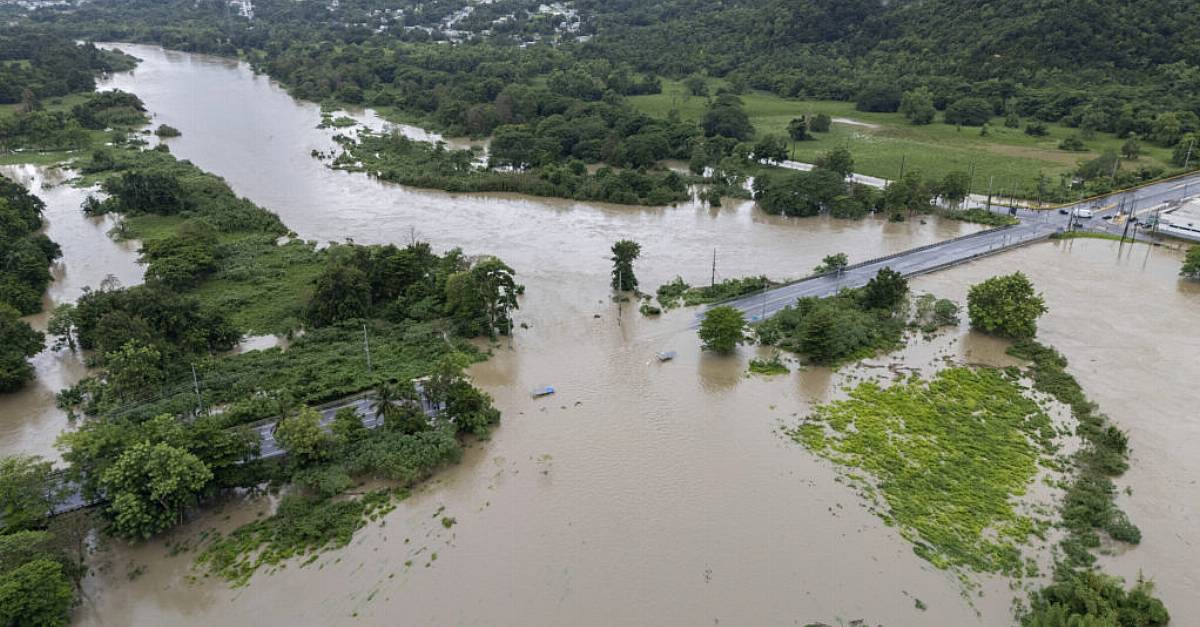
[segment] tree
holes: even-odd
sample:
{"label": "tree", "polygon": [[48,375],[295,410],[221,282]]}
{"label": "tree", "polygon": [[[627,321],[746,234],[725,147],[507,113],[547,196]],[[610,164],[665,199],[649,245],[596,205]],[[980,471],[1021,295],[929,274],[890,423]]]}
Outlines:
{"label": "tree", "polygon": [[448,278],[445,285],[445,310],[461,334],[472,336],[485,334],[494,337],[497,333],[508,334],[512,328],[511,311],[518,308],[517,295],[518,290],[513,270],[497,258],[489,257],[477,263],[468,270],[455,273]]}
{"label": "tree", "polygon": [[881,83],[867,85],[856,97],[856,110],[870,112],[896,112],[900,106],[901,96],[899,89],[893,85]]}
{"label": "tree", "polygon": [[938,186],[938,195],[955,206],[961,203],[968,195],[971,183],[970,175],[960,170],[956,170],[948,173]]}
{"label": "tree", "polygon": [[814,274],[821,274],[837,272],[840,273],[848,264],[848,257],[846,253],[835,253],[837,254],[828,255],[823,258],[822,263],[814,268]]}
{"label": "tree", "polygon": [[769,163],[779,163],[787,159],[787,146],[785,141],[780,137],[775,135],[767,134],[762,136],[755,144],[753,150],[753,159],[757,161],[765,161]]}
{"label": "tree", "polygon": [[163,382],[165,375],[162,366],[162,353],[153,347],[145,345],[136,340],[130,340],[118,350],[106,353],[103,359],[107,368],[106,377],[108,392],[118,398],[127,399],[145,395],[149,391],[156,390]]}
{"label": "tree", "polygon": [[973,327],[984,332],[1016,339],[1032,338],[1036,333],[1037,320],[1047,309],[1042,296],[1036,293],[1033,285],[1023,273],[1018,272],[1010,275],[994,277],[971,287],[968,294],[968,316]]}
{"label": "tree", "polygon": [[303,407],[300,411],[279,421],[275,428],[275,437],[297,465],[304,466],[322,461],[328,458],[333,440],[321,425],[321,415],[315,410],[309,407]]}
{"label": "tree", "polygon": [[1141,151],[1141,146],[1140,141],[1136,133],[1132,133],[1122,145],[1120,150],[1122,157],[1128,160],[1136,160],[1140,157]]}
{"label": "tree", "polygon": [[803,117],[793,118],[788,124],[787,129],[789,137],[794,141],[805,141],[813,138],[809,134],[809,122]]}
{"label": "tree", "polygon": [[610,260],[613,262],[612,279],[611,285],[614,290],[621,291],[632,291],[637,289],[638,281],[634,273],[633,264],[640,254],[640,244],[631,240],[619,240],[612,247],[613,256]]}
{"label": "tree", "polygon": [[927,88],[922,86],[904,93],[900,105],[899,111],[914,125],[924,125],[932,122],[936,114],[932,94]]}
{"label": "tree", "polygon": [[754,129],[742,107],[742,101],[735,96],[726,94],[718,97],[710,105],[701,118],[701,126],[706,137],[720,136],[733,138],[743,142],[747,140],[754,135]]}
{"label": "tree", "polygon": [[368,317],[371,303],[371,294],[370,283],[365,272],[351,262],[338,259],[332,261],[325,271],[317,278],[316,285],[312,298],[308,304],[307,315],[309,322],[315,326],[326,326],[337,322]]}
{"label": "tree", "polygon": [[18,311],[4,302],[0,302],[0,337],[5,338],[0,348],[0,392],[10,392],[18,389],[33,376],[33,370],[26,360],[42,350],[44,341],[44,335],[30,327],[28,323],[22,320]]}
{"label": "tree", "polygon": [[739,310],[729,306],[718,306],[710,309],[706,312],[699,329],[699,336],[702,341],[704,349],[725,354],[732,352],[737,345],[746,341],[745,331],[746,323],[743,313]]}
{"label": "tree", "polygon": [[709,95],[707,82],[704,77],[698,74],[691,74],[682,81],[689,95],[694,96],[703,97]]}
{"label": "tree", "polygon": [[1172,163],[1177,166],[1188,167],[1200,162],[1200,134],[1196,133],[1184,135],[1175,146],[1172,155]]}
{"label": "tree", "polygon": [[891,182],[882,194],[882,203],[884,208],[891,211],[915,210],[920,211],[928,211],[932,200],[933,192],[924,180],[919,172],[915,170],[911,170],[898,180]]}
{"label": "tree", "polygon": [[1185,259],[1181,267],[1180,276],[1195,280],[1200,280],[1200,245],[1192,245],[1186,253]]}
{"label": "tree", "polygon": [[50,626],[67,625],[69,618],[69,610],[75,599],[74,589],[70,580],[63,574],[63,564],[45,557],[27,562],[0,574],[0,625],[11,626]]}
{"label": "tree", "polygon": [[854,166],[854,160],[852,155],[848,149],[844,147],[839,147],[831,150],[818,157],[816,161],[816,168],[833,172],[839,174],[843,180],[852,174]]}
{"label": "tree", "polygon": [[[356,443],[366,435],[368,430],[363,423],[362,418],[354,407],[343,407],[336,412],[331,425],[331,431],[337,442],[341,445],[347,445]],[[375,410],[377,414],[380,412]]]}
{"label": "tree", "polygon": [[909,289],[907,280],[898,272],[893,270],[889,267],[884,267],[865,285],[861,294],[861,304],[864,309],[875,310],[895,311],[903,301]]}
{"label": "tree", "polygon": [[1155,141],[1167,147],[1173,146],[1179,142],[1183,134],[1184,130],[1178,114],[1171,112],[1160,113],[1153,123],[1150,137]]}
{"label": "tree", "polygon": [[0,457],[0,534],[42,527],[61,497],[59,486],[52,475],[52,463],[35,456]]}
{"label": "tree", "polygon": [[106,510],[114,533],[129,538],[148,538],[180,522],[186,508],[195,503],[199,494],[213,477],[207,465],[192,453],[164,442],[153,444],[143,440],[126,448],[115,462],[103,472],[99,482],[110,502]]}
{"label": "tree", "polygon": [[819,113],[808,118],[808,127],[811,132],[829,132],[832,122],[832,118],[828,115],[823,113]]}
{"label": "tree", "polygon": [[951,124],[967,126],[981,126],[990,120],[994,112],[992,105],[985,99],[974,97],[966,97],[955,101],[946,108],[944,119],[947,124]]}

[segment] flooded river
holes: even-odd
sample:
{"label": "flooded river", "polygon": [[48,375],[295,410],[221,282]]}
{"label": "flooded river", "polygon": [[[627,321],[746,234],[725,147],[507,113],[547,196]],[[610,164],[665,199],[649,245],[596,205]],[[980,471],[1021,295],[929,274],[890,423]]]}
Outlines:
{"label": "flooded river", "polygon": [[[1012,595],[1002,581],[984,580],[982,597],[965,600],[955,579],[917,558],[897,533],[863,508],[830,466],[780,436],[777,430],[837,393],[842,383],[887,361],[837,372],[814,368],[771,379],[745,376],[750,347],[729,360],[702,355],[689,325],[695,312],[679,310],[654,321],[608,301],[608,248],[616,238],[635,237],[644,248],[637,270],[645,290],[680,275],[696,284],[709,279],[715,246],[719,277],[765,274],[779,278],[804,275],[827,254],[844,251],[857,261],[970,232],[978,227],[955,222],[796,220],[766,216],[745,202],[715,210],[696,204],[665,208],[610,206],[502,195],[458,195],[404,188],[325,168],[309,154],[332,148],[331,131],[316,129],[320,111],[232,61],[137,46],[121,46],[144,61],[135,72],[113,76],[108,84],[140,95],[156,119],[184,132],[168,142],[176,155],[224,177],[236,191],[279,214],[303,239],[405,243],[415,235],[442,247],[499,255],[528,288],[516,320],[529,326],[471,373],[496,399],[505,419],[491,440],[473,446],[461,465],[442,473],[344,550],[328,553],[314,564],[257,576],[249,587],[234,590],[191,569],[190,554],[171,555],[163,542],[113,547],[101,555],[76,618],[81,625],[240,624],[252,615],[260,625],[333,624],[609,625],[786,624],[860,619],[889,625],[1006,624]],[[1157,576],[1171,609],[1200,611],[1186,594],[1197,586],[1187,557],[1195,557],[1196,486],[1198,441],[1194,413],[1165,384],[1184,386],[1198,378],[1196,332],[1183,326],[1200,306],[1200,294],[1173,279],[1179,256],[1155,249],[1146,259],[1119,258],[1109,242],[1079,241],[1031,247],[914,282],[918,288],[961,299],[969,282],[1019,267],[1029,272],[1051,301],[1043,335],[1067,353],[1088,390],[1133,436],[1135,455],[1129,511],[1146,533],[1145,545],[1113,560],[1114,571]],[[969,362],[1002,363],[1003,346],[993,340],[960,331],[912,346],[899,360],[928,368],[944,353]],[[229,527],[267,509],[267,503],[234,503],[187,526],[174,539],[193,538],[204,529]],[[527,390],[549,383],[559,394],[533,401]],[[655,351],[679,350],[676,361],[659,364]],[[458,520],[449,530],[439,523],[442,515]]]}
{"label": "flooded river", "polygon": [[[136,263],[138,244],[130,241],[116,242],[107,235],[117,222],[111,217],[88,218],[79,208],[89,192],[63,183],[74,174],[65,170],[32,165],[0,165],[0,174],[20,183],[45,202],[44,218],[46,234],[61,246],[64,255],[50,268],[54,278],[44,298],[43,312],[26,318],[33,327],[44,331],[52,309],[57,304],[75,302],[86,287],[96,287],[109,276],[123,286],[142,282],[143,268]],[[66,414],[55,407],[54,396],[57,391],[73,384],[87,374],[81,357],[66,350],[53,351],[49,347],[32,359],[37,378],[18,393],[0,395],[0,455],[24,453],[37,454],[54,459],[59,456],[52,446],[58,434],[70,425]]]}

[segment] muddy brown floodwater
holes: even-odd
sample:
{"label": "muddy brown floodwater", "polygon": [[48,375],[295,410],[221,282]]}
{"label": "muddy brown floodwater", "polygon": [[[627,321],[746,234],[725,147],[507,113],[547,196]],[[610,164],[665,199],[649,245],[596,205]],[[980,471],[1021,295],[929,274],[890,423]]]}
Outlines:
{"label": "muddy brown floodwater", "polygon": [[[168,143],[175,154],[224,177],[236,191],[279,214],[304,239],[404,243],[415,233],[442,248],[461,246],[469,254],[494,253],[513,266],[528,289],[516,321],[529,325],[471,372],[505,415],[492,440],[473,445],[462,463],[442,473],[352,543],[304,568],[292,565],[235,590],[192,569],[192,554],[171,555],[164,541],[112,547],[99,556],[76,619],[83,625],[320,624],[608,625],[787,624],[858,619],[890,625],[1007,624],[1012,596],[1003,581],[984,577],[981,597],[964,598],[954,578],[918,559],[898,534],[867,511],[831,467],[777,433],[873,364],[835,372],[814,368],[771,379],[745,376],[750,347],[729,360],[702,355],[691,327],[694,311],[677,311],[652,321],[608,301],[608,246],[623,236],[643,243],[638,275],[649,290],[679,274],[696,284],[708,280],[715,246],[719,276],[802,276],[826,254],[845,251],[854,261],[970,232],[979,227],[935,220],[898,224],[770,217],[741,202],[716,211],[696,204],[667,208],[619,207],[501,195],[456,195],[385,185],[358,174],[329,171],[308,154],[332,148],[331,132],[314,129],[320,113],[235,61],[121,45],[144,62],[135,72],[115,76],[106,84],[139,94],[157,118],[184,132]],[[1173,489],[1195,489],[1196,427],[1186,405],[1149,379],[1164,371],[1183,397],[1197,376],[1195,333],[1182,325],[1200,299],[1172,278],[1179,259],[1157,250],[1143,264],[1119,261],[1106,241],[1040,245],[917,281],[919,287],[960,298],[970,280],[1024,267],[1051,299],[1044,335],[1070,355],[1087,387],[1117,421],[1132,430],[1136,454],[1130,512],[1146,531],[1146,545],[1114,559],[1116,569],[1159,576],[1169,602],[1187,608],[1189,535],[1199,499],[1169,499]],[[916,344],[895,359],[927,367],[944,353],[966,362],[1004,363],[1001,343],[961,331]],[[251,500],[206,513],[171,538],[192,540],[205,529],[231,527],[269,509],[269,503]],[[531,400],[528,390],[549,383],[560,391],[550,398]],[[1140,385],[1125,397],[1121,383],[1141,372]],[[658,363],[654,352],[678,350],[675,361]],[[1156,417],[1143,416],[1144,402],[1156,402]],[[1174,334],[1156,314],[1180,323]],[[441,515],[457,518],[450,530],[440,524]],[[375,126],[381,122],[366,112],[355,114]],[[1127,331],[1126,316],[1145,322]]]}
{"label": "muddy brown floodwater", "polygon": [[[112,240],[107,233],[116,223],[112,217],[87,218],[79,208],[89,192],[64,183],[75,174],[67,170],[31,165],[0,166],[0,174],[20,183],[45,202],[44,232],[62,247],[63,255],[51,268],[53,279],[43,300],[43,312],[26,318],[33,327],[44,331],[52,309],[57,304],[75,302],[86,287],[96,287],[110,275],[122,285],[133,285],[142,282],[143,268],[136,263],[138,242]],[[54,395],[58,390],[72,385],[87,373],[81,357],[66,350],[52,351],[48,337],[46,349],[31,359],[37,378],[18,393],[0,395],[0,455],[19,454],[38,454],[54,460],[59,456],[52,446],[58,434],[71,425],[65,413],[54,406]]]}

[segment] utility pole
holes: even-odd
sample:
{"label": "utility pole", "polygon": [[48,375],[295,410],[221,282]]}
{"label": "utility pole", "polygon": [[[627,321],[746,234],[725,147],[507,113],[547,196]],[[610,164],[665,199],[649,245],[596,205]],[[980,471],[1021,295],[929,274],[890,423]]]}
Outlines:
{"label": "utility pole", "polygon": [[973,181],[975,173],[976,165],[973,160],[970,165],[969,178],[967,194],[968,202],[973,188]]}
{"label": "utility pole", "polygon": [[712,268],[710,287],[715,287],[716,265],[716,259],[717,251],[714,246]]}
{"label": "utility pole", "polygon": [[370,351],[369,340],[366,322],[363,323],[364,346],[368,371],[369,375],[373,374],[373,369]]}
{"label": "utility pole", "polygon": [[197,398],[197,415],[200,415],[203,411],[203,405],[202,396],[199,388],[196,370],[194,364],[192,363],[191,368],[192,373],[194,390]]}
{"label": "utility pole", "polygon": [[897,180],[903,179],[905,171],[906,159],[906,154],[903,154],[900,166],[899,176]]}
{"label": "utility pole", "polygon": [[1196,143],[1196,139],[1193,137],[1189,144],[1189,147],[1185,159],[1184,168],[1185,170],[1189,167],[1190,163],[1190,158]]}
{"label": "utility pole", "polygon": [[994,179],[994,175],[988,177],[989,179],[987,197],[987,204],[986,208],[989,213],[991,212],[992,196],[992,187]]}

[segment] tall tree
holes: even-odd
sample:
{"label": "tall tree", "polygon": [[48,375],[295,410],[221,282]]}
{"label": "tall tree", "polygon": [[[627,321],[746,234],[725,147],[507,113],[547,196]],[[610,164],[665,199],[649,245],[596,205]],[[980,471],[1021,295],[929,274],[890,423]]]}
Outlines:
{"label": "tall tree", "polygon": [[163,442],[152,444],[143,440],[128,447],[110,467],[105,470],[101,478],[101,485],[110,502],[106,510],[111,522],[111,529],[119,535],[130,538],[148,538],[180,522],[186,508],[196,503],[197,497],[213,476],[209,468],[194,454]]}
{"label": "tall tree", "polygon": [[1018,272],[1013,274],[993,277],[970,288],[968,295],[968,314],[972,327],[985,332],[1016,339],[1031,338],[1036,334],[1038,318],[1047,311],[1043,297],[1035,291],[1033,284],[1023,273]]}
{"label": "tall tree", "polygon": [[745,327],[746,323],[743,313],[739,310],[729,306],[722,305],[709,309],[705,314],[700,326],[698,333],[704,349],[719,353],[729,353],[735,350],[736,346],[746,341]]}
{"label": "tall tree", "polygon": [[612,278],[611,284],[613,289],[619,291],[632,291],[637,289],[638,281],[634,272],[633,262],[639,257],[641,250],[640,244],[632,240],[625,239],[616,242],[611,249],[613,255],[611,259],[613,263]]}

